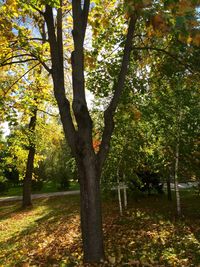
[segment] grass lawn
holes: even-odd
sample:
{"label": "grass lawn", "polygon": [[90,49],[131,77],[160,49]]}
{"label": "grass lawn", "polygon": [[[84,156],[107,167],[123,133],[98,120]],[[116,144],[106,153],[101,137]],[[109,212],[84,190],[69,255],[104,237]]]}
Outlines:
{"label": "grass lawn", "polygon": [[[191,191],[181,192],[183,215],[180,220],[176,216],[175,207],[175,203],[169,203],[164,196],[160,197],[156,196],[144,197],[137,202],[129,198],[128,209],[122,216],[119,215],[117,199],[109,199],[103,201],[103,223],[105,243],[106,259],[105,264],[100,266],[170,266],[181,266],[196,267],[200,266],[200,198]],[[63,196],[54,198],[34,200],[34,208],[23,211],[20,208],[20,202],[12,203],[1,203],[0,212],[0,266],[4,267],[11,266],[80,266],[84,266],[82,262],[82,255],[79,220],[79,196]]]}

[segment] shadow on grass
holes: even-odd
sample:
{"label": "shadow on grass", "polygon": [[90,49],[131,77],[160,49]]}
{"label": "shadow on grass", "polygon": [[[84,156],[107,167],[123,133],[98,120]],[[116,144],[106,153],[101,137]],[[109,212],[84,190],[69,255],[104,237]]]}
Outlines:
{"label": "shadow on grass", "polygon": [[0,220],[1,222],[10,218],[14,215],[18,213],[24,212],[28,212],[33,208],[31,207],[27,209],[22,209],[21,205],[21,201],[16,201],[14,202],[7,202],[1,203],[0,212]]}
{"label": "shadow on grass", "polygon": [[[50,209],[54,210],[55,209],[55,205],[60,206],[58,205],[62,205],[62,203],[65,203],[66,205],[66,201],[65,197],[60,196],[58,197],[54,196],[56,197],[49,197],[37,199],[32,201],[33,203],[33,205],[29,207],[25,208],[22,208],[22,202],[21,200],[17,200],[12,202],[5,202],[1,203],[0,212],[0,221],[3,221],[13,217],[14,216],[15,216],[18,214],[27,214],[27,215],[32,211],[39,205],[44,205]],[[75,196],[68,196],[67,198],[69,201],[70,202],[74,199],[77,201],[78,198]]]}
{"label": "shadow on grass", "polygon": [[116,267],[121,265],[116,263],[118,262],[120,258],[122,263],[128,266],[199,266],[200,262],[200,243],[198,237],[200,226],[199,215],[200,207],[192,204],[197,200],[193,197],[187,197],[182,199],[183,209],[183,216],[178,218],[176,214],[176,202],[169,203],[165,197],[151,196],[149,197],[144,197],[136,202],[129,199],[129,208],[123,215],[112,222],[111,229],[105,232],[107,250],[111,255],[115,255]]}

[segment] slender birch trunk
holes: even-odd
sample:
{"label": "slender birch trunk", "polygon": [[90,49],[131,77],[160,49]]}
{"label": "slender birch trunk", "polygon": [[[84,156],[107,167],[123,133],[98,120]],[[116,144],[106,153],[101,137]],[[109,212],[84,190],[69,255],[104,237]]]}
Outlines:
{"label": "slender birch trunk", "polygon": [[182,114],[180,110],[177,123],[177,140],[175,152],[175,163],[174,178],[175,192],[176,196],[177,212],[178,216],[182,215],[181,214],[180,194],[178,186],[178,177],[179,163],[180,145],[180,132],[181,128],[180,126],[182,118]]}
{"label": "slender birch trunk", "polygon": [[176,196],[177,212],[178,216],[182,215],[181,214],[180,196],[178,185],[178,176],[179,160],[179,138],[178,138],[176,146],[175,159],[175,167],[174,178],[175,190]]}

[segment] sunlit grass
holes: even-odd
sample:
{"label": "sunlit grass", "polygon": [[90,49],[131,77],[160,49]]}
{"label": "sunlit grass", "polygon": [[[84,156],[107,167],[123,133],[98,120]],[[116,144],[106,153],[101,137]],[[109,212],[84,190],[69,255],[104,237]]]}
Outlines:
{"label": "sunlit grass", "polygon": [[[0,228],[1,232],[0,237],[0,266],[14,266],[19,263],[28,262],[34,258],[34,262],[37,263],[46,264],[43,262],[51,262],[54,256],[58,262],[60,255],[55,249],[62,250],[65,243],[69,246],[73,240],[76,233],[74,230],[73,226],[78,228],[79,224],[78,209],[78,198],[71,196],[67,198],[53,198],[34,201],[34,208],[23,211],[20,208],[20,203],[2,207],[0,212],[1,216]],[[7,212],[9,208],[11,212]],[[80,235],[78,231],[76,235]],[[76,222],[76,224],[72,223]]]}

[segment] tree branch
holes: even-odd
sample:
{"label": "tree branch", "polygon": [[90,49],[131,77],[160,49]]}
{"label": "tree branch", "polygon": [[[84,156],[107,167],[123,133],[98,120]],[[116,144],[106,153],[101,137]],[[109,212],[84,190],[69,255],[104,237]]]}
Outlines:
{"label": "tree branch", "polygon": [[28,41],[41,41],[42,43],[46,42],[50,42],[49,41],[48,39],[38,38],[27,38]]}
{"label": "tree branch", "polygon": [[54,21],[52,8],[48,5],[46,5],[46,9],[44,15],[45,20],[47,25],[48,33],[48,37],[50,45],[50,49],[52,62],[52,68],[57,68],[58,55],[58,51],[57,42],[55,31]]}
{"label": "tree branch", "polygon": [[[63,28],[62,25],[62,0],[60,0],[60,8],[58,9],[57,18],[57,41],[59,57],[60,63],[62,67],[62,72],[64,72],[63,64],[64,66],[63,59],[63,43],[62,28]],[[64,73],[63,74],[64,76]]]}
{"label": "tree branch", "polygon": [[[38,60],[43,67],[51,74],[51,69],[39,58],[35,55],[31,53],[32,54],[25,54],[15,55],[6,59],[1,63],[0,62],[0,67],[13,64],[23,63],[31,60]],[[24,60],[17,61],[7,62],[8,61],[14,58],[23,57],[24,57],[27,56],[32,57],[32,58]]]}
{"label": "tree branch", "polygon": [[44,12],[43,12],[38,8],[36,7],[32,4],[29,5],[34,9],[40,13],[38,14],[42,14],[40,15],[44,16]]}
{"label": "tree branch", "polygon": [[64,70],[62,61],[60,58],[62,51],[59,52],[58,50],[62,46],[58,46],[58,41],[59,43],[63,40],[60,35],[62,32],[62,22],[61,24],[62,16],[62,12],[58,10],[58,20],[60,29],[57,29],[57,33],[59,34],[57,41],[56,36],[54,22],[53,12],[52,8],[48,5],[46,5],[44,16],[47,25],[49,44],[50,42],[50,47],[52,67],[52,76],[54,89],[54,93],[59,109],[59,111],[64,130],[65,136],[74,155],[76,154],[76,131],[73,122],[70,110],[70,105],[69,101],[66,97],[65,93],[64,74]]}
{"label": "tree branch", "polygon": [[74,113],[78,114],[80,110],[84,107],[84,111],[85,109],[86,111],[87,107],[85,96],[84,70],[84,55],[83,46],[84,40],[83,25],[83,21],[81,4],[82,0],[74,0],[72,1],[73,23],[73,30],[72,32],[74,44],[74,50],[71,55],[72,74],[73,94],[73,109]]}
{"label": "tree branch", "polygon": [[[43,40],[42,38],[25,38],[22,40],[31,41],[40,41],[44,43],[45,42],[49,42],[49,40],[47,39]],[[11,46],[15,45],[19,40],[20,39],[15,39],[17,40],[13,40],[9,41],[11,42]]]}
{"label": "tree branch", "polygon": [[38,63],[32,67],[21,76],[6,90],[6,93],[4,90],[4,97],[14,85],[17,84],[18,80],[19,81],[25,76],[32,70],[40,64],[41,63]]}
{"label": "tree branch", "polygon": [[14,64],[26,63],[26,62],[38,60],[35,58],[30,58],[32,59],[28,59],[19,61],[14,61],[3,64],[0,63],[0,67],[1,67]]}
{"label": "tree branch", "polygon": [[40,109],[37,110],[41,112],[42,112],[50,116],[58,118],[60,116],[57,114],[53,114],[44,110]]}
{"label": "tree branch", "polygon": [[85,36],[85,34],[87,26],[88,17],[90,4],[90,0],[85,0],[84,3],[82,14],[82,18],[83,22],[82,20],[83,34],[83,39]]}
{"label": "tree branch", "polygon": [[192,74],[193,72],[194,71],[190,68],[192,67],[190,66],[187,64],[186,64],[179,59],[178,59],[176,55],[172,54],[164,49],[160,48],[152,47],[148,46],[144,47],[134,47],[133,45],[132,49],[137,50],[150,50],[164,53],[175,60],[176,61],[181,65],[186,67]]}
{"label": "tree branch", "polygon": [[81,8],[81,0],[73,0],[72,3],[72,8],[73,24],[73,28],[72,33],[74,41],[75,50],[82,49],[84,40],[83,20],[83,12]]}
{"label": "tree branch", "polygon": [[[1,61],[0,66],[4,66],[5,63],[10,60],[14,58],[16,58],[26,56],[33,57],[33,55],[31,54],[29,54],[25,53],[27,54],[14,55],[6,59],[2,62]],[[10,63],[12,63],[11,61]]]}
{"label": "tree branch", "polygon": [[137,17],[133,14],[130,19],[124,50],[124,52],[121,67],[117,83],[114,84],[114,94],[109,106],[108,107],[105,111],[104,114],[104,129],[101,142],[100,149],[97,155],[98,159],[98,166],[101,172],[101,170],[104,162],[108,153],[110,144],[111,137],[114,127],[114,122],[113,117],[120,97],[122,93],[125,81],[126,76],[128,71],[128,67],[130,62],[130,58],[132,47],[132,43],[134,35],[136,20],[137,22]]}
{"label": "tree branch", "polygon": [[43,62],[40,58],[36,58],[39,62],[46,70],[49,74],[52,74],[52,69],[49,68],[44,61]]}

